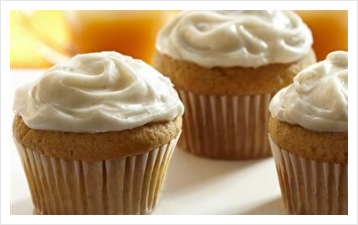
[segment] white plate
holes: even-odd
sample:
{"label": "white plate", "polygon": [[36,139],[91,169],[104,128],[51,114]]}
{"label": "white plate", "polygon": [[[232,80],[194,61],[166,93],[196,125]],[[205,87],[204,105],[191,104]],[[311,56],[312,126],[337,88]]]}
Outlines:
{"label": "white plate", "polygon": [[[285,214],[280,195],[280,191],[273,158],[245,161],[233,161],[211,160],[194,156],[179,149],[176,149],[169,167],[165,182],[158,205],[152,214],[165,215],[188,215],[192,214],[201,215],[215,214],[220,215],[256,214]],[[30,215],[34,213],[30,194],[23,169],[14,144],[11,145],[11,215]],[[13,70],[10,75],[11,77],[11,86],[13,91],[20,85],[35,79],[42,74],[42,70]]]}

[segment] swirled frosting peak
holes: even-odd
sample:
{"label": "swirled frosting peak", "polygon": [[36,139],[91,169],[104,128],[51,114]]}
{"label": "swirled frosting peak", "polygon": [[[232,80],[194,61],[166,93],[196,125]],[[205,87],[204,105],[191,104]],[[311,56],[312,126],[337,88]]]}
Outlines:
{"label": "swirled frosting peak", "polygon": [[218,67],[232,67],[236,66],[247,67],[258,67],[274,63],[288,63],[296,61],[305,56],[309,51],[313,42],[311,31],[302,21],[300,17],[291,11],[269,10],[261,10],[255,11],[251,10],[233,11],[228,10],[226,11],[185,11],[179,14],[161,30],[157,38],[156,47],[161,54],[165,54],[175,59],[192,62],[207,68]]}
{"label": "swirled frosting peak", "polygon": [[276,94],[272,100],[269,107],[272,117],[292,124],[298,124],[307,129],[315,131],[330,132],[348,132],[348,52],[341,51],[337,51],[329,54],[325,60],[310,66],[299,73],[294,79],[293,84],[283,89]]}
{"label": "swirled frosting peak", "polygon": [[15,113],[20,115],[28,126],[33,129],[75,132],[86,132],[93,133],[97,132],[118,131],[135,128],[151,122],[171,120],[183,114],[184,108],[170,80],[142,61],[114,52],[102,52],[78,55],[63,64],[57,65],[45,72],[45,74],[33,83],[24,86],[18,89],[15,95],[14,109]]}

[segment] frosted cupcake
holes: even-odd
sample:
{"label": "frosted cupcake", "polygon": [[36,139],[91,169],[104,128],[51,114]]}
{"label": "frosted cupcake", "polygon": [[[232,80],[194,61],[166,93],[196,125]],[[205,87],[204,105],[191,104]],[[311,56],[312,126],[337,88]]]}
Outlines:
{"label": "frosted cupcake", "polygon": [[271,146],[275,160],[281,188],[282,197],[287,211],[292,214],[348,214],[348,208],[348,77],[348,52],[338,51],[329,54],[325,60],[313,65],[302,71],[294,78],[294,83],[277,93],[270,104],[271,115],[269,125],[269,133]]}
{"label": "frosted cupcake", "polygon": [[294,76],[302,69],[315,62],[315,55],[311,48],[312,42],[312,36],[310,30],[294,12],[290,11],[186,11],[179,14],[160,31],[156,43],[156,51],[152,65],[165,75],[171,78],[186,108],[183,123],[183,134],[179,144],[181,148],[192,153],[205,157],[225,159],[245,159],[266,157],[271,155],[267,137],[268,107],[269,102],[274,93],[291,83]]}
{"label": "frosted cupcake", "polygon": [[75,56],[67,62],[50,69],[36,81],[17,90],[15,97],[14,110],[16,114],[13,125],[14,139],[23,164],[35,208],[38,214],[149,214],[157,203],[166,170],[181,131],[183,106],[170,80],[143,62],[114,52],[102,52]]}

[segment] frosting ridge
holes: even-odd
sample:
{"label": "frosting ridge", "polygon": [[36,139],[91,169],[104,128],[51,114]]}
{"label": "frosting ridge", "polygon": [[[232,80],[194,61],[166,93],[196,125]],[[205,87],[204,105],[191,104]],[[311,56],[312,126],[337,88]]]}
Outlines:
{"label": "frosting ridge", "polygon": [[288,63],[296,61],[305,56],[309,51],[313,42],[312,35],[307,25],[302,22],[301,18],[292,11],[270,10],[225,10],[221,11],[185,11],[179,14],[174,18],[159,32],[156,43],[156,48],[160,53],[165,54],[175,59],[192,62],[207,68],[218,67],[231,67],[235,66],[248,67],[257,67],[267,65],[273,63]]}
{"label": "frosting ridge", "polygon": [[270,104],[269,109],[273,118],[293,124],[298,124],[307,129],[316,131],[329,132],[348,132],[348,52],[340,51],[329,53],[324,61],[319,62],[301,71],[294,79],[293,84],[281,90],[275,95]]}
{"label": "frosting ridge", "polygon": [[114,52],[102,52],[78,55],[72,58],[68,62],[52,67],[44,75],[34,82],[20,88],[16,91],[13,109],[15,113],[20,115],[28,126],[33,129],[50,130],[74,132],[87,132],[92,133],[99,132],[118,131],[135,128],[151,122],[171,120],[183,114],[184,108],[170,80],[142,61]]}

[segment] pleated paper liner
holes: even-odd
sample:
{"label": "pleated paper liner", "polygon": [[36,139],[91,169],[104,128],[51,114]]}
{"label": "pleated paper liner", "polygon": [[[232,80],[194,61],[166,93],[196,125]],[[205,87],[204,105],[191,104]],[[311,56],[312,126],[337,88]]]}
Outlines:
{"label": "pleated paper liner", "polygon": [[280,185],[283,202],[288,213],[298,215],[306,214],[319,215],[348,215],[348,165],[322,162],[299,156],[280,148],[270,139],[271,147],[275,161]]}
{"label": "pleated paper liner", "polygon": [[180,97],[186,109],[183,121],[183,133],[178,145],[183,149],[197,155],[210,158],[223,159],[251,159],[271,156],[267,135],[268,109],[269,102],[271,98],[271,94],[239,96],[227,96],[199,95],[186,91],[178,90]]}
{"label": "pleated paper liner", "polygon": [[86,214],[90,215],[101,214],[149,214],[157,204],[160,193],[167,168],[180,134],[168,143],[147,153],[129,157],[99,161],[89,162],[74,160],[65,160],[52,157],[48,157],[35,150],[27,149],[17,143],[18,152],[19,152],[30,189],[33,203],[38,214]]}

